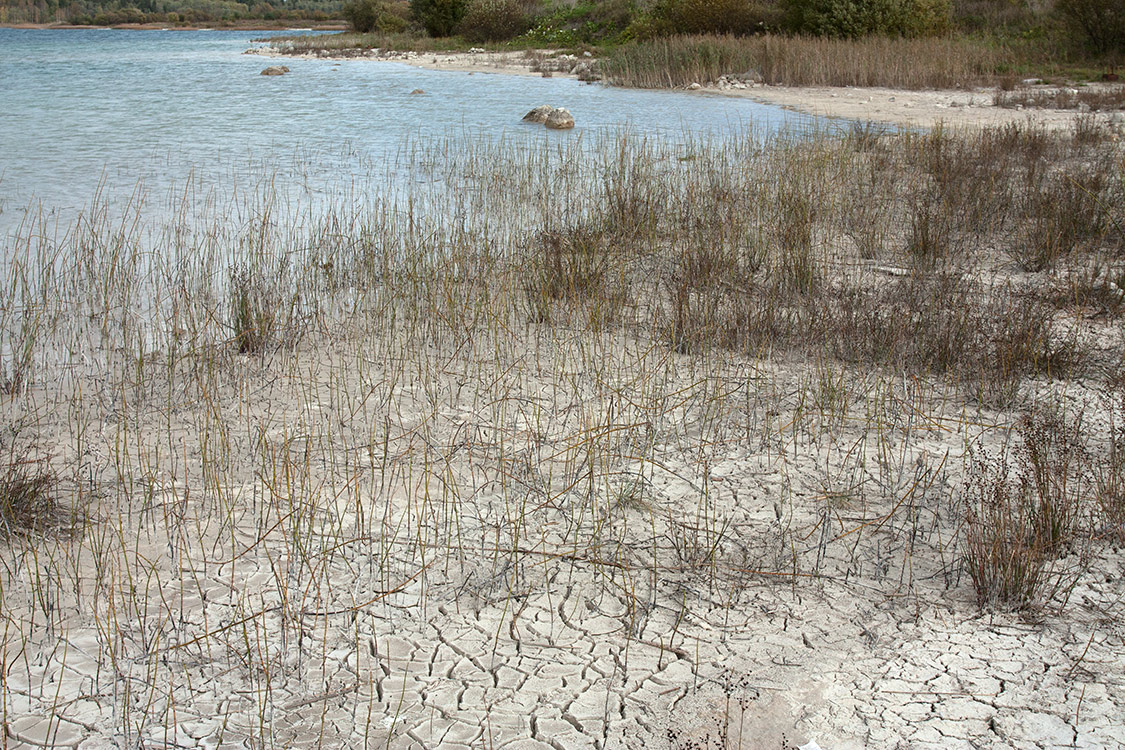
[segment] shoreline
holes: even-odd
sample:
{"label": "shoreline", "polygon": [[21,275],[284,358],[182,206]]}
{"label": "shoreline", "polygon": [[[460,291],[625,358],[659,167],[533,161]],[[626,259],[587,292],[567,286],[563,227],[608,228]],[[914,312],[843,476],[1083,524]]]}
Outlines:
{"label": "shoreline", "polygon": [[94,29],[145,30],[190,31],[219,30],[248,31],[289,31],[304,30],[327,31],[342,31],[348,28],[345,22],[311,22],[286,24],[279,22],[259,21],[251,20],[244,23],[220,24],[195,24],[185,25],[154,22],[104,25],[68,24],[53,23],[47,24],[23,23],[0,23],[0,28],[26,30],[71,30]]}
{"label": "shoreline", "polygon": [[[746,99],[820,117],[871,122],[902,127],[996,127],[1014,123],[1032,123],[1052,130],[1070,128],[1078,117],[1091,113],[1097,119],[1119,122],[1125,118],[1125,112],[1084,113],[1076,110],[1003,108],[993,104],[997,88],[915,90],[905,89],[810,86],[795,87],[764,84],[711,84],[694,89],[665,89],[702,96],[719,96]],[[533,68],[543,60],[551,61],[551,51],[538,51],[529,57],[527,52],[424,52],[377,50],[323,51],[316,53],[285,53],[269,47],[247,50],[248,54],[301,59],[366,59],[404,63],[426,69],[452,72],[538,76],[544,74]],[[578,78],[575,74],[556,70],[550,76]],[[1035,86],[1034,90],[1057,90],[1059,86]]]}

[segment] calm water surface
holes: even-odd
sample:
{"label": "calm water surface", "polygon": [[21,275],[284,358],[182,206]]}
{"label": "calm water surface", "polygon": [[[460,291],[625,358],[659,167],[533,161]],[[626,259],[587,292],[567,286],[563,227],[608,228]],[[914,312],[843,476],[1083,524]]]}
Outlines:
{"label": "calm water surface", "polygon": [[[276,61],[245,53],[264,32],[232,31],[39,30],[0,29],[0,230],[7,234],[30,205],[64,220],[97,198],[110,204],[127,204],[131,196],[160,194],[186,184],[254,185],[266,179],[276,188],[314,193],[327,184],[368,179],[375,171],[393,176],[394,157],[410,144],[440,139],[499,137],[533,148],[570,139],[596,140],[596,135],[627,127],[636,134],[680,141],[697,136],[736,137],[749,129],[808,128],[817,121],[775,107],[721,97],[607,88],[566,79],[428,71],[397,63],[368,61],[286,60],[293,73],[280,77],[260,77],[260,69]],[[554,132],[519,122],[526,110],[543,103],[569,107],[579,125],[573,132]],[[416,87],[426,90],[425,96],[409,95]]]}

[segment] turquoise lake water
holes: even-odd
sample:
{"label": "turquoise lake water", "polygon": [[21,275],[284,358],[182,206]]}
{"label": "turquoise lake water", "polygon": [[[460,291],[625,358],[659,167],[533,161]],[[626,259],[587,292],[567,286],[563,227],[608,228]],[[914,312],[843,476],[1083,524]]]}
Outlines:
{"label": "turquoise lake water", "polygon": [[[775,129],[812,127],[815,119],[740,99],[675,92],[616,89],[567,79],[428,71],[399,63],[364,60],[285,60],[293,73],[279,77],[260,76],[261,69],[278,61],[244,53],[264,32],[244,31],[31,30],[0,29],[0,233],[9,233],[30,206],[64,221],[95,200],[122,205],[135,195],[160,195],[190,182],[252,185],[265,179],[282,191],[295,188],[315,194],[321,185],[364,179],[388,166],[408,144],[440,139],[503,138],[533,148],[627,128],[639,135],[676,141],[704,135],[723,137]],[[569,107],[579,126],[571,132],[552,132],[520,122],[526,110],[543,103]],[[410,96],[416,87],[426,90],[425,96]]]}

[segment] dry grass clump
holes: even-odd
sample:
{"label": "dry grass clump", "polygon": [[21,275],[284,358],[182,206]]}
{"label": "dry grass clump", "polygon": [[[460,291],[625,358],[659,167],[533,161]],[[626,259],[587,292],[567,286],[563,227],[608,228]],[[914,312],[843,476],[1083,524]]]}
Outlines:
{"label": "dry grass clump", "polygon": [[22,463],[9,463],[0,477],[0,527],[7,534],[31,531],[39,531],[53,524],[57,514],[57,506],[52,495],[54,481],[52,477]]}
{"label": "dry grass clump", "polygon": [[1070,274],[1060,279],[1056,286],[1054,304],[1060,308],[1073,308],[1089,310],[1091,315],[1098,316],[1117,317],[1125,313],[1125,268],[1118,268],[1099,262],[1094,262],[1086,267],[1080,267]]}
{"label": "dry grass clump", "polygon": [[994,105],[1007,108],[1030,108],[1072,110],[1080,110],[1092,112],[1119,111],[1125,108],[1125,86],[1117,85],[1092,88],[1055,88],[1047,90],[1018,89],[1011,91],[998,91],[994,98]]}
{"label": "dry grass clump", "polygon": [[932,276],[917,275],[885,284],[877,290],[853,289],[842,309],[841,322],[830,333],[834,354],[852,362],[876,362],[887,367],[897,363],[919,373],[943,373],[973,385],[992,398],[1010,394],[1026,376],[1061,376],[1080,363],[1082,354],[1076,342],[1060,336],[1052,330],[1053,310],[1049,305],[1012,287],[987,290],[960,274],[939,273]]}
{"label": "dry grass clump", "polygon": [[1100,535],[1120,541],[1125,539],[1125,383],[1117,383],[1115,394],[1111,392],[1110,399],[1116,398],[1116,402],[1111,405],[1111,421],[1107,445],[1100,458],[1094,465],[1095,494],[1101,515],[1102,526],[1099,530]]}
{"label": "dry grass clump", "polygon": [[14,452],[9,450],[4,464],[0,469],[0,537],[68,531],[77,519],[75,513],[62,505],[58,498],[58,482],[56,477],[45,465],[45,460],[35,458],[24,452]]}
{"label": "dry grass clump", "polygon": [[1082,250],[1088,243],[1100,243],[1111,228],[1111,214],[1103,202],[1112,192],[1109,188],[1113,168],[1100,165],[1061,174],[1048,174],[1038,180],[1038,184],[1028,190],[1025,222],[1022,223],[1024,235],[1021,242],[1014,247],[1013,256],[1025,270],[1041,271],[1051,267],[1058,259]]}
{"label": "dry grass clump", "polygon": [[602,313],[609,314],[609,308],[617,309],[623,301],[619,292],[615,292],[609,285],[618,279],[613,278],[613,262],[619,255],[612,245],[612,235],[607,234],[601,227],[581,224],[554,230],[543,230],[535,237],[535,247],[528,270],[530,281],[525,285],[532,319],[541,323],[550,322],[557,302],[571,308],[589,301],[603,306]]}
{"label": "dry grass clump", "polygon": [[754,70],[765,83],[795,86],[876,86],[912,89],[965,87],[989,81],[1012,62],[1007,53],[965,40],[933,38],[911,39],[872,36],[857,40],[847,40],[767,34],[753,37],[691,36],[664,38],[623,45],[615,49],[601,63],[606,80],[617,85],[647,88],[683,87],[691,83],[711,83],[726,75],[738,75]]}
{"label": "dry grass clump", "polygon": [[237,351],[242,354],[263,353],[274,343],[283,324],[284,311],[278,293],[273,287],[273,280],[267,280],[259,273],[245,267],[232,271],[230,278],[230,327],[234,334],[234,344]]}
{"label": "dry grass clump", "polygon": [[[939,129],[920,138],[917,145],[931,183],[920,187],[915,199],[910,248],[914,256],[933,260],[958,240],[958,235],[993,239],[1025,270],[1036,272],[1051,269],[1059,259],[1101,247],[1114,251],[1125,243],[1120,206],[1123,185],[1111,155],[1112,131],[1109,126],[1082,122],[1074,133],[1062,137],[1035,128],[1013,125],[984,131],[968,138],[951,138]],[[1066,162],[1065,170],[1055,167]]]}
{"label": "dry grass clump", "polygon": [[971,463],[966,479],[965,563],[981,604],[990,602],[1017,607],[1041,604],[1073,587],[1082,570],[1093,530],[1091,520],[1092,461],[1083,432],[1081,416],[1071,418],[1057,409],[1048,408],[1024,414],[1017,427],[1021,443],[1010,458],[977,456]]}

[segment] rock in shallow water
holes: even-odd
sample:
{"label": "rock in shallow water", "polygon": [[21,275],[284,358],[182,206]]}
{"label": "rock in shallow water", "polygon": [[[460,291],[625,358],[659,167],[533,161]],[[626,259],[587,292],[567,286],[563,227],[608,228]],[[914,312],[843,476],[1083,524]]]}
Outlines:
{"label": "rock in shallow water", "polygon": [[270,66],[261,71],[260,75],[267,76],[276,76],[283,75],[290,72],[290,69],[286,66]]}
{"label": "rock in shallow water", "polygon": [[548,105],[542,105],[536,107],[528,112],[522,119],[526,122],[537,123],[541,124],[546,122],[547,118],[555,109]]}
{"label": "rock in shallow water", "polygon": [[574,119],[570,112],[564,108],[556,108],[548,115],[544,124],[547,128],[554,129],[572,129],[575,125]]}

